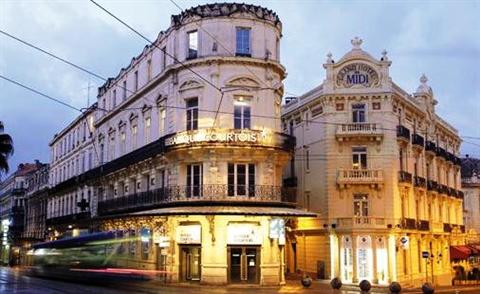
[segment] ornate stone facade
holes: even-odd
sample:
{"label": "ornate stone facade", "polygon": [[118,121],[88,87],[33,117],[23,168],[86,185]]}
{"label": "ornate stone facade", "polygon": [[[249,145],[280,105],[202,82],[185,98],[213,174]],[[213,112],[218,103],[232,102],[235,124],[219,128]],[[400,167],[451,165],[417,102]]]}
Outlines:
{"label": "ornate stone facade", "polygon": [[[336,62],[329,53],[325,65],[326,77],[323,83],[300,97],[289,99],[282,112],[284,130],[297,138],[295,159],[288,170],[289,178],[285,181],[297,183],[299,201],[305,209],[319,213],[319,218],[299,221],[291,236],[290,269],[312,272],[322,269],[318,275],[326,279],[337,277],[348,283],[356,283],[364,278],[380,285],[396,280],[403,284],[420,285],[428,274],[434,284],[450,284],[452,276],[449,255],[449,246],[464,243],[462,208],[463,198],[460,188],[460,162],[458,156],[461,141],[457,131],[435,113],[436,100],[425,76],[420,78],[420,85],[414,94],[409,94],[398,86],[389,75],[390,61],[385,50],[378,60],[361,49],[362,40],[356,37],[352,42],[352,49]],[[427,267],[421,254],[425,251],[430,253]]]}

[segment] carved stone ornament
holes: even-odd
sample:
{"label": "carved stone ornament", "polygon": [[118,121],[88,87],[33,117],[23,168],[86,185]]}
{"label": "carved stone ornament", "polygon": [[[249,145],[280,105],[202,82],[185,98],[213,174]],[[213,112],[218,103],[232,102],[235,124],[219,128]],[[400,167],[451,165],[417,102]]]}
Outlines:
{"label": "carved stone ornament", "polygon": [[380,80],[379,75],[375,69],[369,65],[364,63],[351,63],[342,67],[338,72],[336,78],[336,85],[339,87],[343,87],[348,88],[357,86],[370,87],[378,87]]}
{"label": "carved stone ornament", "polygon": [[187,80],[180,85],[179,90],[179,91],[183,91],[195,89],[202,88],[203,86],[204,85],[199,82],[194,80]]}

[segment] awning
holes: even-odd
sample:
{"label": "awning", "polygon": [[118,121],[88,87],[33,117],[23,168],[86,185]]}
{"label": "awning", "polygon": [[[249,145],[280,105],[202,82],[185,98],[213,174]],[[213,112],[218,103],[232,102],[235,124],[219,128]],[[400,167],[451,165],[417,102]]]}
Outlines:
{"label": "awning", "polygon": [[183,207],[171,207],[161,208],[137,212],[129,213],[128,216],[144,216],[167,215],[245,215],[268,216],[281,216],[304,217],[317,217],[316,213],[305,211],[303,210],[285,207],[263,207],[241,206],[185,206]]}
{"label": "awning", "polygon": [[455,246],[450,246],[450,259],[453,260],[464,260],[469,258],[469,256],[477,254],[479,252],[474,252],[474,249],[469,246],[465,245],[457,245]]}

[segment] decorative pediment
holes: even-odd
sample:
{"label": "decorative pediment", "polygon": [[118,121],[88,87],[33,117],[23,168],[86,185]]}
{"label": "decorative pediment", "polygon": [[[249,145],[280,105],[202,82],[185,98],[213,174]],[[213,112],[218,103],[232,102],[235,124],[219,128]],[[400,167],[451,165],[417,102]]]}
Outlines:
{"label": "decorative pediment", "polygon": [[155,101],[157,105],[158,106],[162,104],[167,98],[167,96],[162,94],[159,94],[159,95]]}
{"label": "decorative pediment", "polygon": [[138,116],[136,113],[132,112],[131,112],[129,116],[129,120],[131,121],[136,119]]}
{"label": "decorative pediment", "polygon": [[142,107],[142,113],[144,113],[144,115],[147,111],[151,110],[152,106],[151,106],[144,104]]}
{"label": "decorative pediment", "polygon": [[254,79],[249,77],[243,76],[239,77],[236,77],[230,80],[226,83],[227,86],[232,87],[245,87],[256,88],[260,87],[260,83],[258,82]]}
{"label": "decorative pediment", "polygon": [[195,89],[202,88],[203,86],[203,84],[195,80],[187,80],[182,83],[179,88],[179,91],[183,91]]}
{"label": "decorative pediment", "polygon": [[367,88],[379,86],[380,82],[380,75],[378,71],[372,66],[367,63],[359,61],[355,61],[342,66],[339,70],[338,68],[335,78],[335,83],[337,87],[351,88],[356,87],[367,87]]}

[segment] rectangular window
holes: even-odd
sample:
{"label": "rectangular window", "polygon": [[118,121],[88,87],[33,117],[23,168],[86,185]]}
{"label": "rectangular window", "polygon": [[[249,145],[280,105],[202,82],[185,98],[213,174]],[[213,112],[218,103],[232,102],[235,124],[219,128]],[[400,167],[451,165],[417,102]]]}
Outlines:
{"label": "rectangular window", "polygon": [[113,160],[115,157],[115,135],[113,135],[115,134],[111,135],[110,141],[109,152],[109,156],[110,160]]}
{"label": "rectangular window", "polygon": [[162,62],[161,67],[162,65],[162,72],[166,67],[166,61],[167,63],[166,58],[167,57],[166,50],[166,46],[161,49],[162,53]]}
{"label": "rectangular window", "polygon": [[152,77],[152,62],[150,58],[148,61],[147,59],[147,80],[150,81]]}
{"label": "rectangular window", "polygon": [[186,101],[186,130],[194,130],[198,129],[198,98],[193,98]]}
{"label": "rectangular window", "polygon": [[255,164],[242,164],[228,163],[228,196],[244,196],[255,197]]}
{"label": "rectangular window", "polygon": [[127,96],[127,84],[126,80],[124,81],[123,82],[123,100],[126,100]]}
{"label": "rectangular window", "polygon": [[307,149],[305,149],[305,166],[307,173],[310,169],[310,151],[307,147]]}
{"label": "rectangular window", "polygon": [[165,134],[166,120],[166,109],[163,107],[162,106],[159,110],[159,137],[161,137]]}
{"label": "rectangular window", "polygon": [[354,197],[354,213],[355,217],[367,217],[368,215],[368,195],[366,194],[355,194]]}
{"label": "rectangular window", "polygon": [[251,108],[248,102],[242,101],[235,101],[234,104],[234,128],[237,129],[249,129],[251,126],[250,121],[251,123]]}
{"label": "rectangular window", "polygon": [[136,125],[134,125],[134,127],[133,125],[131,129],[132,135],[132,150],[136,149],[137,145],[137,141],[138,129]]}
{"label": "rectangular window", "polygon": [[365,116],[365,104],[353,104],[352,107],[352,122],[355,123],[362,123],[366,121]]}
{"label": "rectangular window", "polygon": [[113,90],[112,93],[112,102],[113,108],[116,107],[116,90]]}
{"label": "rectangular window", "polygon": [[104,145],[102,144],[100,144],[100,164],[103,164],[104,160]]}
{"label": "rectangular window", "polygon": [[250,47],[250,28],[238,27],[236,29],[236,55],[239,56],[246,56],[250,57],[251,56]]}
{"label": "rectangular window", "polygon": [[193,164],[191,165],[187,165],[187,169],[186,190],[186,196],[189,197],[198,197],[202,196],[203,173],[203,168],[201,164]]}
{"label": "rectangular window", "polygon": [[198,50],[198,31],[195,30],[187,33],[188,43],[188,52],[187,59],[192,59],[197,58]]}
{"label": "rectangular window", "polygon": [[134,74],[134,90],[137,91],[138,89],[139,82],[138,71],[135,71]]}
{"label": "rectangular window", "polygon": [[366,147],[353,147],[352,150],[352,159],[353,169],[367,169],[367,151]]}
{"label": "rectangular window", "polygon": [[126,136],[125,131],[122,131],[120,134],[120,155],[122,155],[126,153]]}
{"label": "rectangular window", "polygon": [[152,118],[148,117],[145,119],[144,128],[144,143],[146,144],[150,143],[150,139],[151,125],[151,119]]}

